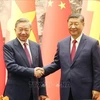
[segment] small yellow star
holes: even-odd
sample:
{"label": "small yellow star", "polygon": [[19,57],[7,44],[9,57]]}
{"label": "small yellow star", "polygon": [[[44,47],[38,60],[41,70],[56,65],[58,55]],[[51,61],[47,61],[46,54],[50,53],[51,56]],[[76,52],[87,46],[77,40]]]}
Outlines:
{"label": "small yellow star", "polygon": [[52,8],[53,1],[49,0],[48,5],[49,6],[51,6]]}
{"label": "small yellow star", "polygon": [[61,1],[60,5],[57,6],[60,6],[61,9],[65,8],[65,3],[64,3]]}

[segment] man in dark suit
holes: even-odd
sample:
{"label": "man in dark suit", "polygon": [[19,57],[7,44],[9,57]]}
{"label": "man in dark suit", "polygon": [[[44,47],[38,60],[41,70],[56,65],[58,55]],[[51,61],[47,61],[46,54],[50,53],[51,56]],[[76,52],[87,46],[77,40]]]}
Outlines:
{"label": "man in dark suit", "polygon": [[[21,18],[17,20],[15,24],[15,31],[17,38],[11,41],[10,41],[4,45],[4,57],[6,65],[6,67],[8,71],[8,78],[6,86],[4,91],[4,95],[8,96],[10,100],[46,100],[46,95],[45,80],[44,78],[40,78],[38,79],[34,76],[38,75],[36,73],[36,68],[34,67],[38,66],[42,67],[42,61],[40,47],[38,44],[30,40],[28,40],[29,36],[30,36],[31,28],[32,27],[30,21],[24,18]],[[26,48],[28,50],[23,50]]]}
{"label": "man in dark suit", "polygon": [[[54,60],[51,64],[44,67],[44,70],[40,68],[39,72],[39,74],[41,69],[41,73],[42,75],[43,71],[45,76],[50,74],[58,70],[59,69],[61,69],[60,89],[60,100],[91,100],[93,97],[93,100],[95,100],[98,98],[100,89],[100,52],[99,45],[98,41],[82,33],[82,32],[84,25],[84,18],[82,15],[78,14],[71,14],[68,19],[68,25],[69,33],[72,35],[58,42],[57,51],[55,55]],[[74,44],[73,42],[74,39]],[[39,77],[41,76],[36,76]]]}

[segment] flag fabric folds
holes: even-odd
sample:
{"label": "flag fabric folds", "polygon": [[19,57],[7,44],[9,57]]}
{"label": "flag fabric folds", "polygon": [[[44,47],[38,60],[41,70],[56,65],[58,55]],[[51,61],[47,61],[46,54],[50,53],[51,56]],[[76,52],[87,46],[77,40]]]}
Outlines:
{"label": "flag fabric folds", "polygon": [[2,35],[2,31],[1,24],[0,25],[0,95],[3,95],[3,93],[5,85],[5,74],[6,76],[5,72],[6,74],[5,67],[4,59],[3,52],[3,45],[4,43]]}
{"label": "flag fabric folds", "polygon": [[[46,14],[44,26],[44,28],[42,42],[41,47],[42,51],[43,61],[44,65],[50,64],[53,60],[55,54],[58,41],[68,36],[69,36],[69,34],[67,26],[67,19],[69,15],[71,12],[71,10],[69,0],[49,0],[48,2]],[[47,92],[50,98],[50,100],[59,100],[59,83],[60,71],[57,71],[57,72],[49,76],[47,76],[46,81],[47,88]]]}

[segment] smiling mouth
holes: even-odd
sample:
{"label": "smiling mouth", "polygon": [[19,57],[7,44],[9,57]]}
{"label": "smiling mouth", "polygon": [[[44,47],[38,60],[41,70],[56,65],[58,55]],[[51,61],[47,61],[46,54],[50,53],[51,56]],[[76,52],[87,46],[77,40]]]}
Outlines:
{"label": "smiling mouth", "polygon": [[73,31],[73,33],[77,31],[78,30],[71,30],[72,33]]}
{"label": "smiling mouth", "polygon": [[22,38],[26,38],[26,36],[21,36]]}

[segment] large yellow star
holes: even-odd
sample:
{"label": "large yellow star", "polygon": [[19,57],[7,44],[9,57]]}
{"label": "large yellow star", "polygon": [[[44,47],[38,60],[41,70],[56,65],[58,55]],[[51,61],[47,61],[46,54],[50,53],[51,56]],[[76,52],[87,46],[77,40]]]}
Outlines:
{"label": "large yellow star", "polygon": [[60,6],[61,9],[65,8],[65,2],[64,4],[61,0],[61,3],[57,6]]}
{"label": "large yellow star", "polygon": [[[7,30],[10,31],[10,40],[14,39],[16,36],[15,32],[14,31],[15,24],[16,20],[18,20],[20,18],[27,18],[31,23],[33,21],[35,16],[36,16],[36,11],[33,11],[25,13],[21,12],[21,11],[17,5],[15,1],[16,0],[12,0],[11,14],[11,17],[8,21],[7,26]],[[31,30],[30,36],[31,40],[32,40],[36,41],[35,37],[32,31]]]}
{"label": "large yellow star", "polygon": [[53,1],[49,0],[48,5],[49,6],[51,6],[52,8]]}

